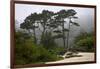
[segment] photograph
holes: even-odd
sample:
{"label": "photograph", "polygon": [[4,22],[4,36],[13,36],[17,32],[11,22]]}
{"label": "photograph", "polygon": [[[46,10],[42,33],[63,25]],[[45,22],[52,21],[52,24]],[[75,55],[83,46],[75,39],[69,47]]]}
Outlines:
{"label": "photograph", "polygon": [[13,4],[13,13],[11,13],[13,18],[12,20],[12,24],[11,26],[13,30],[12,43],[13,41],[11,48],[12,46],[13,53],[11,54],[13,54],[11,59],[13,60],[13,65],[15,65],[15,67],[22,65],[34,65],[32,66],[38,65],[42,65],[61,64],[85,63],[95,63],[96,61],[96,19],[96,12],[95,6],[75,5],[71,5],[63,4],[43,3],[33,2],[32,3],[28,2],[16,2],[16,0]]}

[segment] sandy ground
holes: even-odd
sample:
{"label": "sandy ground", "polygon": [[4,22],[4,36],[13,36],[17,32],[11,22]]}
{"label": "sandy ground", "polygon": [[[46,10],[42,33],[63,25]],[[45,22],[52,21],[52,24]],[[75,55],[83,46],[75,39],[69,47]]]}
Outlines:
{"label": "sandy ground", "polygon": [[84,53],[81,52],[77,55],[82,55],[80,57],[76,57],[66,58],[62,60],[50,62],[46,62],[46,64],[57,63],[66,63],[79,62],[90,61],[94,61],[94,53],[88,53],[84,52]]}

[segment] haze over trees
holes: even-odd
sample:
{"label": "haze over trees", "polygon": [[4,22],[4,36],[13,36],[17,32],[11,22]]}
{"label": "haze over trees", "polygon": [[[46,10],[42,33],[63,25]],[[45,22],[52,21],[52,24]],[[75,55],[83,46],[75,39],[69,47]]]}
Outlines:
{"label": "haze over trees", "polygon": [[[18,31],[15,32],[16,44],[16,64],[21,64],[34,63],[38,64],[36,63],[41,63],[49,61],[53,61],[63,59],[62,57],[58,56],[61,52],[65,51],[68,52],[66,51],[71,51],[71,50],[69,46],[69,38],[71,37],[69,37],[72,25],[77,26],[75,27],[80,27],[79,23],[75,22],[74,20],[79,18],[76,16],[77,12],[73,9],[71,9],[65,10],[67,9],[63,9],[56,12],[51,11],[47,10],[44,10],[40,13],[35,13],[37,12],[32,13],[28,16],[26,18],[23,23],[20,24],[20,29],[18,29]],[[89,33],[87,33],[86,38],[83,39],[81,35],[79,35],[76,37],[81,39],[76,39],[74,43],[75,43],[74,45],[76,50],[79,51],[79,46],[80,48],[82,45],[88,46],[86,47],[82,47],[81,51],[85,51],[90,50],[88,51],[93,51],[93,41],[91,41],[91,40],[93,36],[94,35],[89,35]],[[56,39],[62,39],[63,45],[62,47],[59,47],[56,41]],[[66,22],[68,26],[68,27],[65,26]],[[88,50],[83,50],[83,49],[87,49]],[[21,29],[23,29],[24,30],[19,30]],[[76,49],[77,47],[78,49]]]}
{"label": "haze over trees", "polygon": [[[44,45],[42,46],[49,46],[47,45],[54,44],[56,43],[53,43],[55,38],[56,39],[61,38],[63,39],[63,43],[64,47],[66,47],[65,44],[66,39],[65,32],[66,32],[68,33],[67,38],[67,46],[68,44],[69,33],[70,29],[69,31],[70,27],[70,23],[72,23],[74,25],[79,26],[79,24],[74,22],[72,22],[72,17],[73,19],[78,17],[73,16],[76,14],[75,10],[71,9],[69,10],[65,11],[67,10],[60,10],[59,12],[55,13],[51,11],[45,10],[44,10],[40,13],[39,14],[35,13],[32,14],[28,16],[20,26],[20,28],[28,30],[29,32],[32,31],[33,31],[34,42],[37,43],[36,34],[36,29],[42,30],[39,32],[42,32],[41,35],[40,43]],[[65,19],[69,19],[69,28],[65,28],[64,25],[66,23],[67,23]],[[53,35],[53,33],[56,33],[56,35]],[[49,42],[52,42],[52,43],[49,44]],[[49,37],[46,36],[50,35],[49,36]]]}

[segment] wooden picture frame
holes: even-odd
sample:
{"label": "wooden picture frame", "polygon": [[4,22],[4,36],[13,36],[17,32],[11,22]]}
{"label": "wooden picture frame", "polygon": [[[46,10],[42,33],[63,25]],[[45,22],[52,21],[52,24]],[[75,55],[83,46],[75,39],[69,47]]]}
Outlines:
{"label": "wooden picture frame", "polygon": [[[10,10],[11,14],[10,12],[11,16],[10,19],[11,17],[11,29],[10,27],[11,33],[11,49],[10,47],[11,51],[11,60],[10,58],[11,62],[10,64],[11,66],[9,67],[14,68],[20,68],[35,67],[49,66],[53,66],[66,65],[81,64],[82,64],[96,63],[96,6],[94,5],[86,5],[72,4],[58,3],[53,3],[45,2],[41,2],[27,1],[23,1],[11,0],[11,8],[10,6],[11,12]],[[93,45],[94,49],[94,52],[93,50],[94,54],[93,59],[95,60],[92,61],[88,61],[80,62],[82,61],[78,62],[73,62],[65,63],[67,62],[63,63],[58,63],[44,64],[33,64],[35,63],[31,64],[33,63],[29,64],[25,64],[19,65],[21,64],[17,65],[15,64],[16,62],[15,61],[17,60],[15,59],[16,57],[15,58],[16,54],[15,50],[16,52],[15,46],[16,48],[16,44],[15,40],[16,42],[15,34],[16,36],[15,30],[16,32],[15,25],[15,20],[16,14],[15,16],[16,10],[15,4],[16,6],[16,4],[23,5],[33,5],[38,6],[39,4],[39,8],[41,6],[45,6],[43,7],[47,6],[51,7],[52,5],[52,8],[55,7],[53,8],[58,7],[65,7],[63,8],[69,7],[70,10],[72,7],[75,8],[88,8],[86,9],[90,8],[88,9],[94,9],[92,10],[93,12],[93,18],[92,16],[93,20],[92,19],[93,26],[92,30],[93,34],[93,41],[94,39],[93,43],[94,47]],[[87,13],[91,15],[91,13],[87,11],[88,12],[84,12],[87,14]],[[26,14],[25,12],[24,14]],[[34,7],[33,8],[34,10]],[[17,10],[18,12],[18,9]]]}

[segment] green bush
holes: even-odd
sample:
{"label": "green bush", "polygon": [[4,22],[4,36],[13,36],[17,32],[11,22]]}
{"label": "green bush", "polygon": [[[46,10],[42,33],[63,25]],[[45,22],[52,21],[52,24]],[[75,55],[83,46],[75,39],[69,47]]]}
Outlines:
{"label": "green bush", "polygon": [[51,52],[43,47],[44,46],[38,45],[36,45],[33,41],[32,37],[27,37],[29,38],[24,37],[24,34],[21,32],[16,32],[16,36],[15,34],[16,39],[16,43],[14,44],[16,44],[15,49],[16,47],[15,51],[16,55],[15,53],[15,59],[16,59],[15,63],[16,65],[21,64],[32,64],[36,63],[34,64],[41,63],[51,61],[57,60],[61,58],[57,57],[57,55],[56,54]]}
{"label": "green bush", "polygon": [[76,45],[74,45],[72,50],[80,51],[89,52],[93,52],[94,50],[94,37],[93,32],[88,32],[90,33],[84,32],[82,32],[75,38],[74,43]]}
{"label": "green bush", "polygon": [[92,36],[88,37],[84,38],[86,39],[80,39],[77,43],[76,41],[76,46],[79,51],[85,51],[89,52],[90,51],[94,51],[94,46],[93,48],[94,44],[94,40]]}
{"label": "green bush", "polygon": [[[36,52],[35,56],[37,56],[37,46],[36,48],[35,43],[34,45],[30,39],[28,39],[24,42],[19,44],[16,44],[16,50],[15,48],[16,54],[16,62],[17,60],[16,64],[24,64],[30,63],[35,61],[37,57],[34,57],[34,53]],[[20,62],[21,60],[21,63]],[[20,63],[18,63],[18,62],[19,62]],[[22,62],[23,62],[24,63],[22,63]]]}

